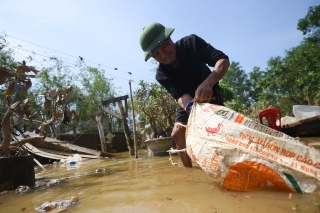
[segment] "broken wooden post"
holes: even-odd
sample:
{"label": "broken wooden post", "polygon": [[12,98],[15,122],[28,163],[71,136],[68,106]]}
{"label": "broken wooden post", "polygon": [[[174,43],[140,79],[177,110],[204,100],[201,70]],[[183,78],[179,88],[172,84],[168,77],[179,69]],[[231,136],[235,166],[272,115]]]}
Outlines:
{"label": "broken wooden post", "polygon": [[101,144],[101,148],[103,152],[107,152],[107,150],[105,138],[102,122],[103,121],[103,117],[104,113],[102,112],[103,113],[98,113],[95,118],[97,123],[99,135]]}
{"label": "broken wooden post", "polygon": [[56,128],[54,123],[52,123],[49,125],[51,133],[51,137],[57,139]]}
{"label": "broken wooden post", "polygon": [[134,155],[134,152],[133,143],[130,137],[130,134],[128,125],[126,119],[125,114],[122,103],[121,101],[118,101],[118,106],[121,114],[123,127],[124,127],[124,131],[126,139],[128,145],[129,151],[131,155]]}
{"label": "broken wooden post", "polygon": [[138,158],[138,153],[137,142],[136,133],[137,135],[136,131],[136,127],[135,118],[134,107],[132,95],[131,82],[131,80],[129,80],[130,94],[131,102],[132,110],[133,126],[133,131],[134,141],[135,157]]}
{"label": "broken wooden post", "polygon": [[[125,136],[130,155],[134,155],[133,141],[131,140],[130,135],[129,129],[126,118],[127,110],[127,103],[128,95],[124,95],[126,96],[122,96],[106,100],[101,103],[104,105],[108,105],[108,104],[117,102],[119,107],[120,115],[119,115],[116,113],[112,112],[109,110],[103,108],[104,111],[113,116],[121,120],[123,125]],[[122,104],[122,100],[124,100],[126,109],[124,109]]]}

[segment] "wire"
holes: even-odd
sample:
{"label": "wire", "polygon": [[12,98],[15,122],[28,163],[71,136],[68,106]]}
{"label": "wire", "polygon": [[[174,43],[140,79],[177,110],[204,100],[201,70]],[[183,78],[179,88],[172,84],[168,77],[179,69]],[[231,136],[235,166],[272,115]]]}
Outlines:
{"label": "wire", "polygon": [[[116,68],[112,68],[108,66],[102,64],[87,60],[83,59],[83,57],[79,56],[80,60],[83,61],[98,65],[98,66],[105,67],[109,69],[115,70],[138,77],[153,81],[154,79],[147,78],[142,76],[136,75],[131,72],[120,70]],[[10,35],[2,32],[0,32],[6,36],[28,43],[53,51],[57,52],[58,53],[66,55],[72,57],[77,58],[79,57],[70,54],[55,50],[51,48],[50,48],[24,40]],[[35,53],[37,52],[27,50],[20,48],[22,50],[37,54],[38,55],[39,55],[50,58],[50,57],[42,55],[43,54]],[[120,77],[113,76],[115,77],[118,78],[124,79],[124,80],[128,80],[130,79],[126,79]],[[18,49],[20,49],[11,45],[7,45]],[[112,77],[113,75],[108,74]]]}
{"label": "wire", "polygon": [[[31,51],[18,47],[13,46],[11,45],[7,45],[13,48],[19,49],[25,51],[39,55],[44,57],[51,58],[51,57],[40,54],[33,51]],[[131,79],[127,79],[123,78],[113,75],[105,73],[105,74],[113,77],[116,78],[128,81]],[[68,64],[76,66],[77,65],[66,61],[62,61],[65,63],[69,63]]]}

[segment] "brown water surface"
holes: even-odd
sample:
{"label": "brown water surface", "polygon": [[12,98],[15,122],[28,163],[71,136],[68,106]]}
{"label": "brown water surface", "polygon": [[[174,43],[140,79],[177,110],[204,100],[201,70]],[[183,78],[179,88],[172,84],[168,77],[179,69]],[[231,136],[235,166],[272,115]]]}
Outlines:
{"label": "brown water surface", "polygon": [[[145,150],[141,150],[138,160],[127,153],[117,153],[117,157],[113,159],[108,158],[82,161],[74,165],[64,164],[47,165],[45,171],[37,167],[36,176],[45,176],[46,180],[70,177],[57,185],[36,190],[23,194],[16,193],[12,191],[0,195],[0,213],[25,212],[35,212],[35,208],[43,203],[71,196],[79,197],[79,203],[64,212],[140,212],[201,212],[224,213],[250,213],[254,212],[267,213],[297,212],[302,213],[320,213],[320,193],[306,194],[284,192],[271,186],[254,192],[243,192],[229,191],[221,188],[214,183],[212,179],[195,164],[193,169],[183,168],[177,154],[173,157],[178,166],[172,166],[167,156],[158,157]],[[307,142],[320,142],[320,138],[308,138],[303,140]],[[96,173],[94,170],[106,168],[104,172]]]}

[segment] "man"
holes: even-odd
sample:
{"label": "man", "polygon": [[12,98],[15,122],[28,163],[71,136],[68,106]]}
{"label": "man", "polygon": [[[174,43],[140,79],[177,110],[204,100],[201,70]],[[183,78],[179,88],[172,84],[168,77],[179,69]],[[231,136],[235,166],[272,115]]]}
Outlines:
{"label": "man", "polygon": [[[230,65],[228,56],[213,47],[201,38],[194,34],[183,38],[175,43],[171,40],[170,36],[174,30],[173,28],[164,27],[161,23],[153,22],[143,28],[140,38],[140,45],[144,53],[144,60],[146,61],[152,56],[159,64],[156,75],[156,80],[177,100],[179,107],[176,116],[175,124],[171,135],[175,142],[177,149],[186,149],[185,128],[180,127],[178,123],[186,124],[189,116],[189,111],[186,107],[188,103],[192,102],[209,103],[223,105],[223,102],[218,85],[219,81],[225,74]],[[179,154],[184,167],[192,167],[192,163],[190,158],[185,151]],[[207,65],[214,67],[212,73]]]}

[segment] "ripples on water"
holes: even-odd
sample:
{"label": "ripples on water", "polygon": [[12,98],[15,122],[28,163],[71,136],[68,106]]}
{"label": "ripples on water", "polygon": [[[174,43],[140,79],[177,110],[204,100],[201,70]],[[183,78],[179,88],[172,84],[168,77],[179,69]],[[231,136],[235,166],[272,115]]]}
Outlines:
{"label": "ripples on water", "polygon": [[[217,186],[210,177],[194,164],[194,168],[190,169],[183,168],[177,155],[173,157],[178,166],[172,166],[167,156],[158,157],[150,155],[146,150],[141,150],[138,160],[127,153],[117,153],[117,157],[113,159],[108,158],[95,160],[86,160],[73,165],[55,164],[46,166],[46,170],[37,167],[36,176],[41,177],[37,183],[43,186],[22,195],[13,191],[0,195],[0,213],[25,212],[35,212],[35,208],[47,202],[74,196],[80,201],[76,204],[65,212],[185,212],[213,212],[222,213],[231,212],[248,213],[252,212],[267,213],[272,212],[276,213],[291,212],[320,213],[320,193],[308,194],[290,193],[279,190],[271,186],[254,192],[238,192],[225,190]],[[319,142],[320,138],[307,138],[305,142]],[[46,184],[50,182],[55,184]]]}

